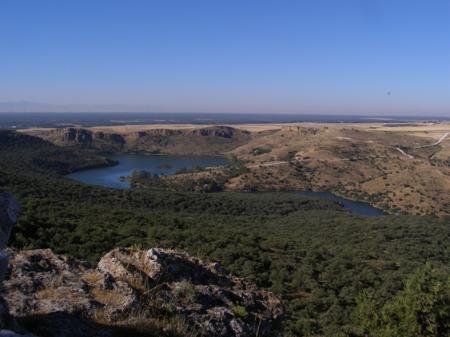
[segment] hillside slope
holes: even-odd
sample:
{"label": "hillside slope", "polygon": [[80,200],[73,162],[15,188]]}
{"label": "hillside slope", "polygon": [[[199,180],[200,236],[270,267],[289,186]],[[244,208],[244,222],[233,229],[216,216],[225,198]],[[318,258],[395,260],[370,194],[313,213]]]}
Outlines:
{"label": "hillside slope", "polygon": [[156,129],[141,131],[125,132],[119,133],[79,128],[45,129],[26,131],[33,135],[63,146],[75,146],[106,151],[119,152],[143,152],[177,154],[222,154],[250,141],[252,135],[250,132],[224,126],[213,126],[200,128],[173,130],[175,129]]}
{"label": "hillside slope", "polygon": [[318,191],[331,190],[350,198],[367,201],[381,208],[394,212],[402,212],[416,214],[430,214],[444,216],[450,215],[450,170],[448,153],[450,139],[433,146],[433,139],[403,133],[343,127],[337,125],[323,126],[313,127],[287,127],[267,136],[259,138],[232,151],[239,158],[247,162],[246,166],[251,169],[249,173],[230,180],[227,186],[231,189],[239,189],[243,186],[253,186],[257,189],[310,189]]}
{"label": "hillside slope", "polygon": [[[140,131],[136,125],[131,131],[125,128],[123,133],[111,133],[109,128],[35,130],[28,131],[60,145],[79,146],[116,152],[152,152],[178,154],[225,154],[234,156],[245,164],[245,168],[231,175],[223,171],[201,172],[164,178],[156,185],[167,186],[173,190],[201,190],[205,182],[219,181],[222,189],[240,191],[301,190],[332,191],[348,198],[368,202],[391,213],[428,214],[442,216],[450,216],[450,138],[447,124],[439,125],[419,124],[415,126],[363,124],[358,125],[322,124],[300,124],[285,126],[277,126],[271,130],[267,125],[263,132],[255,129],[244,130],[245,126],[236,127],[214,126],[202,128],[147,129]],[[155,186],[155,181],[141,182],[135,186],[150,187]]]}
{"label": "hillside slope", "polygon": [[86,263],[53,253],[50,249],[11,251],[4,250],[12,229],[20,213],[17,201],[8,193],[0,193],[0,335],[12,337],[32,337],[29,332],[44,337],[89,337],[93,336],[116,337],[127,335],[147,337],[176,336],[250,337],[255,335],[274,336],[279,329],[283,311],[280,300],[269,292],[258,290],[255,286],[244,280],[228,275],[218,263],[206,263],[185,253],[161,249],[140,250],[136,249],[115,249],[102,257],[95,269],[86,267]]}
{"label": "hillside slope", "polygon": [[[47,142],[31,147],[20,138],[12,138],[8,146],[0,146],[0,186],[15,193],[22,206],[21,216],[12,236],[11,245],[17,249],[40,249],[51,248],[55,253],[88,261],[91,269],[97,265],[102,256],[117,247],[132,247],[147,250],[154,247],[184,251],[204,259],[218,261],[232,274],[245,278],[259,287],[274,292],[282,301],[286,311],[282,325],[285,336],[309,335],[320,336],[356,336],[353,315],[356,299],[361,292],[378,288],[380,301],[388,299],[402,289],[403,280],[414,270],[428,260],[447,273],[450,262],[450,230],[448,220],[429,216],[392,216],[366,218],[349,214],[333,203],[302,198],[290,193],[183,193],[163,191],[117,190],[79,184],[57,174],[57,157],[51,167],[40,167],[36,156],[51,159],[50,155],[55,150],[73,153],[71,148],[59,148]],[[85,150],[78,150],[76,160],[81,159]]]}

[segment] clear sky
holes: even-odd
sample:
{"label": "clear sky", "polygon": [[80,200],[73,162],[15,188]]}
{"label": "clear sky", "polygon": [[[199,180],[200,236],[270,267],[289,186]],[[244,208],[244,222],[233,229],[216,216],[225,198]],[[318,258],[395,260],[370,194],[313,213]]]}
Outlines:
{"label": "clear sky", "polygon": [[251,112],[450,115],[450,0],[444,0],[252,0],[53,0],[0,0],[0,102],[28,101],[60,105],[72,105],[98,110],[127,106],[132,110],[163,112]]}

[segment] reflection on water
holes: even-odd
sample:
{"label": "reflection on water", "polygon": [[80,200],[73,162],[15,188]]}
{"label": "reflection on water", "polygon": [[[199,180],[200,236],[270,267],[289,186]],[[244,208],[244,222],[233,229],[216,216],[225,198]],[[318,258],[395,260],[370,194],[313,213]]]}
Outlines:
{"label": "reflection on water", "polygon": [[198,156],[188,155],[184,156],[178,155],[160,155],[126,154],[115,155],[108,157],[119,162],[116,166],[100,168],[90,169],[77,172],[68,175],[68,177],[74,180],[88,184],[97,185],[108,187],[125,189],[130,188],[129,182],[120,180],[120,176],[130,176],[134,170],[143,170],[148,171],[153,174],[162,175],[172,174],[183,168],[207,167],[223,165],[227,164],[227,160],[223,157],[215,156]]}

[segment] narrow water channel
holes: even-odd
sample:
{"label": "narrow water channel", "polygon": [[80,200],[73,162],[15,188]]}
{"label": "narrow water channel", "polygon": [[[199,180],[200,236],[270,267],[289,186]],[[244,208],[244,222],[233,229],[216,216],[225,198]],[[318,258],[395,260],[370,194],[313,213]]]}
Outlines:
{"label": "narrow water channel", "polygon": [[299,195],[304,197],[321,199],[334,201],[339,203],[346,209],[353,213],[365,216],[372,217],[385,215],[385,213],[381,210],[372,206],[368,203],[355,201],[338,196],[330,192],[322,192],[305,191],[301,192],[298,192]]}

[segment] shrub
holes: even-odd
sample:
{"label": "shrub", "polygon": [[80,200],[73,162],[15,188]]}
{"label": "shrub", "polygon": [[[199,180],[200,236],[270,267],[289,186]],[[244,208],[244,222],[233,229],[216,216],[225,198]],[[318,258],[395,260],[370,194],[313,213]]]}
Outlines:
{"label": "shrub", "polygon": [[177,284],[174,290],[174,293],[177,298],[185,301],[189,303],[191,303],[195,301],[196,297],[196,291],[195,287],[190,281],[186,280],[182,280],[181,282],[177,283]]}
{"label": "shrub", "polygon": [[244,318],[248,316],[248,313],[245,307],[237,304],[232,307],[233,314],[237,317],[242,318]]}
{"label": "shrub", "polygon": [[259,155],[267,153],[270,153],[271,151],[271,149],[270,148],[256,147],[258,148],[253,148],[251,152],[252,154],[256,156]]}

